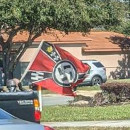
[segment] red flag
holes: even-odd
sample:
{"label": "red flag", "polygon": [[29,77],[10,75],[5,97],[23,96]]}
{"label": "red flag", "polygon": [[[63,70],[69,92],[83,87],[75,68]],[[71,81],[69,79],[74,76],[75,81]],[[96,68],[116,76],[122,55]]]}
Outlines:
{"label": "red flag", "polygon": [[62,94],[68,96],[74,96],[73,90],[72,88],[76,86],[79,83],[85,78],[85,73],[89,70],[89,66],[88,66],[85,64],[84,64],[79,60],[68,52],[55,45],[51,44],[47,42],[42,42],[42,44],[40,44],[39,50],[33,61],[30,64],[28,68],[28,71],[24,74],[22,78],[23,82],[29,83],[29,82],[34,84],[42,86],[42,87],[57,93]]}

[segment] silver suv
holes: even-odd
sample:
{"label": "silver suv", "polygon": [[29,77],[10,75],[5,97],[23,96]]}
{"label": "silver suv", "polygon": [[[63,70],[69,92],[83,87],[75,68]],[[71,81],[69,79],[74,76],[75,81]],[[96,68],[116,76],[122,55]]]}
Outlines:
{"label": "silver suv", "polygon": [[106,68],[98,61],[94,60],[83,60],[81,61],[85,64],[88,64],[90,67],[90,71],[88,73],[87,79],[86,77],[84,80],[80,85],[80,86],[91,85],[89,86],[99,85],[106,82],[107,80],[106,72]]}

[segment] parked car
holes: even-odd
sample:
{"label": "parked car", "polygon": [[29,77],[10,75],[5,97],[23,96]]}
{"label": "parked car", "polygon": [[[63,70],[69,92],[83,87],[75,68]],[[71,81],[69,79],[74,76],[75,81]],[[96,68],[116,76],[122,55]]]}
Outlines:
{"label": "parked car", "polygon": [[87,76],[84,80],[80,85],[80,86],[91,85],[89,86],[99,85],[106,82],[107,81],[106,70],[106,69],[102,63],[96,60],[83,60],[81,61],[85,64],[88,64],[90,66],[90,70],[87,74]]}
{"label": "parked car", "polygon": [[2,109],[0,107],[0,130],[16,130],[14,129],[23,130],[54,130],[53,128],[46,126],[40,125],[40,124],[27,121],[22,120],[18,118],[17,118],[14,116],[8,113]]}

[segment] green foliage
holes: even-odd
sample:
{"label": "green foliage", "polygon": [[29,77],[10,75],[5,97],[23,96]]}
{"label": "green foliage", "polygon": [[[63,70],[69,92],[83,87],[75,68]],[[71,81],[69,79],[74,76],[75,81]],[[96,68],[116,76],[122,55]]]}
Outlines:
{"label": "green foliage", "polygon": [[126,36],[130,36],[130,19],[124,26],[123,31],[122,29],[122,33],[126,35]]}
{"label": "green foliage", "polygon": [[[67,33],[73,31],[88,32],[93,28],[99,26],[101,26],[108,30],[114,30],[122,32],[125,34],[129,35],[129,24],[126,26],[122,25],[122,24],[124,20],[124,15],[125,11],[128,11],[128,4],[125,4],[125,2],[121,2],[116,0],[109,0],[111,1],[105,0],[34,0],[1,0],[0,3],[0,45],[2,46],[3,52],[3,56],[4,60],[2,61],[6,61],[3,66],[4,66],[6,71],[5,74],[6,76],[6,72],[9,72],[14,70],[20,58],[26,50],[32,43],[32,41],[43,33],[52,28],[64,31]],[[12,41],[14,36],[19,32],[25,31],[24,30],[29,32],[29,36],[26,44],[22,46],[17,51],[15,54],[11,55],[12,45],[13,45]],[[8,35],[8,39],[4,39],[3,34],[4,34]],[[4,56],[4,53],[6,53],[6,56]]]}
{"label": "green foliage", "polygon": [[108,30],[113,30],[118,26],[120,25],[123,19],[124,15],[124,4],[121,2],[113,0],[108,1],[104,0],[104,1],[102,5],[103,12],[104,24],[103,22],[104,27]]}
{"label": "green foliage", "polygon": [[[14,70],[20,58],[26,50],[32,43],[32,41],[43,33],[50,29],[57,29],[63,31],[67,33],[73,31],[88,32],[92,28],[94,24],[99,23],[95,20],[98,19],[98,14],[100,14],[97,10],[94,5],[96,0],[87,0],[89,1],[83,0],[34,0],[36,1],[30,0],[1,0],[0,3],[0,30],[0,44],[2,47],[3,51],[3,58],[5,62],[4,65],[5,75],[9,75],[8,74],[9,72]],[[26,44],[21,45],[21,46],[17,51],[15,54],[11,55],[11,52],[13,44],[12,41],[14,36],[21,31],[25,31],[29,32],[29,36]],[[8,39],[4,39],[3,34],[8,35]],[[5,53],[6,55],[5,57],[4,55]],[[6,77],[9,78],[8,76]]]}
{"label": "green foliage", "polygon": [[[73,0],[54,0],[56,1],[50,0],[39,0],[41,1],[35,0],[36,1],[30,0],[12,0],[14,1],[8,0],[1,0],[0,5],[0,18],[1,16],[0,22],[1,28],[4,24],[5,29],[10,28],[17,26],[19,26],[23,29],[27,30],[27,31],[31,30],[33,33],[39,31],[43,26],[45,31],[45,28],[54,28],[60,30],[67,31],[65,32],[72,31],[88,31],[91,27],[91,19],[95,19],[98,14],[96,8],[92,7],[92,3],[95,3],[91,0],[92,1],[87,1],[87,3],[83,0],[77,0],[79,1]],[[87,4],[91,2],[91,5]]]}

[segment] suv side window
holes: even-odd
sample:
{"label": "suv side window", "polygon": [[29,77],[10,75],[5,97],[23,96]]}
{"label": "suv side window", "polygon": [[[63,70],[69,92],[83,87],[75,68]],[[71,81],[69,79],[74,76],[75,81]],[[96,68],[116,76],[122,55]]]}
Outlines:
{"label": "suv side window", "polygon": [[101,67],[105,67],[99,62],[95,62],[93,63],[96,67],[100,68]]}

